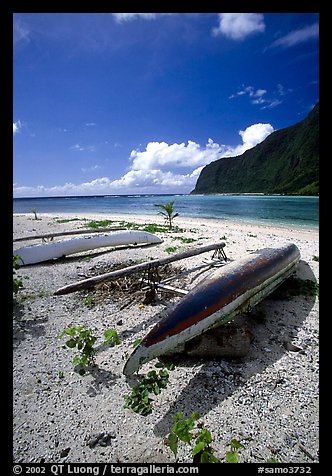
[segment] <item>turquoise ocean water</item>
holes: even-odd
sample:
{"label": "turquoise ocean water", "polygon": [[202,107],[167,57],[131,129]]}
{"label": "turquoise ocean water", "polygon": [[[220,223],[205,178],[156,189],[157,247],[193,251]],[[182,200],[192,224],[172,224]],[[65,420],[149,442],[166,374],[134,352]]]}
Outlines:
{"label": "turquoise ocean water", "polygon": [[99,213],[110,219],[118,214],[157,215],[158,209],[154,205],[174,200],[174,211],[185,217],[189,217],[251,222],[282,226],[319,228],[319,197],[263,195],[137,195],[130,195],[108,196],[29,198],[14,198],[13,203],[13,213],[30,213],[32,209],[36,209],[37,213]]}

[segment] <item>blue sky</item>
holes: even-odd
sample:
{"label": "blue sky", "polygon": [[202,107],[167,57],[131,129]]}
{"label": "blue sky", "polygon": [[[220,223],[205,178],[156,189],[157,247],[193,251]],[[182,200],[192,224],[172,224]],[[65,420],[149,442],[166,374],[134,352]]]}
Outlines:
{"label": "blue sky", "polygon": [[203,166],[222,157],[239,155],[263,140],[273,131],[292,125],[304,119],[319,99],[319,13],[143,13],[27,13],[14,15],[13,153],[14,197],[157,193],[190,193]]}

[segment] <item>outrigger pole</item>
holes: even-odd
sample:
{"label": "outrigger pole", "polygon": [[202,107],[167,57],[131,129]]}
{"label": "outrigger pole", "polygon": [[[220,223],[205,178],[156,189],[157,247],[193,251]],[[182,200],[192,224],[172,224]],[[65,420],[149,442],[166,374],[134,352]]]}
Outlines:
{"label": "outrigger pole", "polygon": [[82,280],[60,288],[55,291],[53,295],[62,295],[67,294],[84,289],[92,288],[97,284],[133,274],[148,270],[155,269],[159,266],[200,254],[214,250],[213,259],[216,254],[218,260],[228,261],[226,255],[223,249],[226,245],[223,241],[218,243],[212,244],[192,249],[163,258],[157,259],[131,266],[118,270]]}

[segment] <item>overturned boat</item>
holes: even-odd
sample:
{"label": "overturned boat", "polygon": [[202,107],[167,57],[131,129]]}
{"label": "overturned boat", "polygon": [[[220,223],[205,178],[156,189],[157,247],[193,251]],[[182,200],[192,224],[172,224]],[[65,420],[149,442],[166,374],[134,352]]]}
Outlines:
{"label": "overturned boat", "polygon": [[138,370],[144,363],[169,352],[176,347],[210,329],[221,325],[233,319],[240,314],[248,311],[271,293],[293,273],[300,258],[300,253],[295,244],[287,244],[277,248],[266,248],[250,253],[238,260],[217,269],[204,279],[176,304],[144,338],[128,359],[122,372],[128,376]]}

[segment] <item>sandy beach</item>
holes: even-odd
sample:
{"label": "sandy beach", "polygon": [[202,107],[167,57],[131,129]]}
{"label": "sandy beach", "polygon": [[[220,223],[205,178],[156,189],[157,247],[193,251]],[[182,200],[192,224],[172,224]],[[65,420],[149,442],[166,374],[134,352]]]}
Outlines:
{"label": "sandy beach", "polygon": [[[124,398],[148,371],[154,369],[155,360],[143,365],[138,374],[126,379],[122,372],[124,364],[133,349],[133,343],[148,332],[167,308],[179,300],[179,296],[158,292],[156,299],[143,305],[144,291],[133,293],[130,283],[100,288],[96,291],[82,291],[60,296],[53,294],[58,288],[108,271],[220,241],[227,243],[224,249],[229,260],[235,260],[252,251],[294,242],[300,250],[301,258],[296,270],[296,278],[319,282],[319,230],[266,226],[222,220],[185,218],[178,216],[173,223],[182,230],[155,232],[163,240],[162,244],[96,249],[50,262],[20,267],[15,274],[22,279],[23,286],[14,297],[13,312],[13,354],[14,462],[95,463],[192,463],[191,445],[180,442],[176,459],[165,441],[174,423],[171,419],[180,411],[188,418],[195,411],[212,435],[214,455],[224,463],[231,439],[237,439],[243,446],[239,451],[239,462],[262,463],[272,458],[281,463],[314,463],[319,461],[318,410],[319,297],[300,293],[289,298],[267,298],[245,318],[245,324],[252,336],[248,353],[244,357],[207,359],[184,356],[169,374],[169,382],[159,395],[153,395],[153,411],[145,417],[124,406]],[[112,226],[130,222],[142,225],[151,223],[164,224],[161,216],[64,214],[38,214],[38,220],[31,213],[13,215],[13,238],[86,228],[90,220],[113,220]],[[84,325],[93,329],[100,343],[105,329],[116,329],[122,343],[112,348],[102,348],[96,353],[95,364],[82,376],[74,369],[73,359],[77,351],[64,346],[65,339],[59,339],[60,333],[68,327]],[[212,253],[206,253],[173,263],[169,272],[200,266]],[[191,289],[212,270],[206,269],[188,274],[173,286]],[[22,246],[40,243],[41,239],[33,241],[14,242],[14,251]]]}

